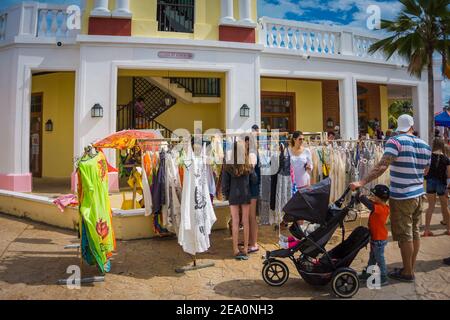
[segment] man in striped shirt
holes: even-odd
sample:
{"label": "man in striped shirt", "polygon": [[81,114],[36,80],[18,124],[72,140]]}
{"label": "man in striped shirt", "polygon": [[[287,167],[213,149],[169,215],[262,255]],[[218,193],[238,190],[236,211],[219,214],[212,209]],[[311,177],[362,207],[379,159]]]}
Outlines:
{"label": "man in striped shirt", "polygon": [[420,237],[419,228],[423,209],[424,185],[424,176],[429,168],[431,160],[431,149],[427,143],[413,135],[414,120],[411,116],[405,114],[398,118],[397,135],[388,140],[385,147],[385,152],[381,160],[369,174],[360,181],[352,183],[350,187],[355,190],[378,178],[390,167],[390,175],[391,183],[390,190],[391,228],[393,240],[398,242],[401,252],[403,264],[403,268],[395,270],[389,273],[390,277],[397,280],[410,282],[414,281],[414,272],[417,255],[420,247]]}

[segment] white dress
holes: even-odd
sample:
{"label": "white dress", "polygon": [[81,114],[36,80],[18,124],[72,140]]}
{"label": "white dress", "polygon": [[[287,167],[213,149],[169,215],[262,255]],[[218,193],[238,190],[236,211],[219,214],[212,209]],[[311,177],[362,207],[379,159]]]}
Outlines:
{"label": "white dress", "polygon": [[192,255],[204,252],[208,250],[210,246],[209,236],[211,232],[212,227],[216,220],[216,218],[211,201],[207,178],[207,168],[205,152],[206,148],[204,145],[201,157],[195,157],[189,144],[188,149],[188,153],[185,160],[185,164],[183,188],[181,204],[181,217],[178,235],[178,241],[184,251]]}
{"label": "white dress", "polygon": [[291,150],[290,153],[291,165],[294,171],[294,181],[297,187],[299,188],[310,185],[311,181],[310,175],[305,167],[306,165],[312,168],[313,166],[312,156],[311,152],[308,148],[304,148],[303,152],[299,155],[294,155]]}

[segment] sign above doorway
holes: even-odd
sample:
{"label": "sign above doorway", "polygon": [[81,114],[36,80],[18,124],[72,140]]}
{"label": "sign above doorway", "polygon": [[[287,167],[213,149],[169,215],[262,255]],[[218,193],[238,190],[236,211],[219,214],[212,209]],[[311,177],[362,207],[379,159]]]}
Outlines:
{"label": "sign above doorway", "polygon": [[193,53],[185,52],[175,52],[162,51],[158,52],[158,57],[160,58],[179,59],[193,59],[194,56]]}

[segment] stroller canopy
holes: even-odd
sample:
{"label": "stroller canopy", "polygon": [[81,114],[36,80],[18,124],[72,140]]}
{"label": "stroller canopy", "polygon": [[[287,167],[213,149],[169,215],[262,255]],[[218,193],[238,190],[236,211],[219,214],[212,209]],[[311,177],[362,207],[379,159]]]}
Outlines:
{"label": "stroller canopy", "polygon": [[299,220],[305,220],[314,223],[323,224],[326,220],[328,210],[331,185],[331,180],[327,178],[316,184],[306,188],[300,189],[283,208],[285,214],[284,218],[286,222],[291,222]]}

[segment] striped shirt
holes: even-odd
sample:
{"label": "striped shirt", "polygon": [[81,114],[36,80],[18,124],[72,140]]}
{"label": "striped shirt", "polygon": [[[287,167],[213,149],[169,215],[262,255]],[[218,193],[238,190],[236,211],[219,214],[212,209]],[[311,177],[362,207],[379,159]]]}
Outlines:
{"label": "striped shirt", "polygon": [[430,166],[431,158],[431,149],[427,143],[420,139],[414,136],[406,134],[401,134],[388,140],[386,144],[384,155],[395,156],[395,160],[390,167],[390,177],[391,181],[390,192],[391,199],[403,200],[416,198],[425,194],[424,189],[424,172],[425,168]]}

